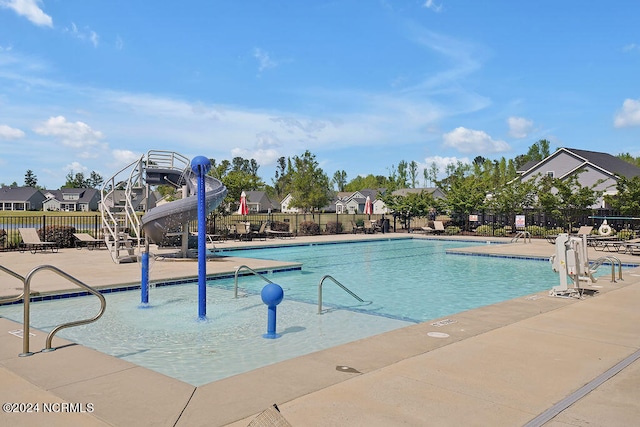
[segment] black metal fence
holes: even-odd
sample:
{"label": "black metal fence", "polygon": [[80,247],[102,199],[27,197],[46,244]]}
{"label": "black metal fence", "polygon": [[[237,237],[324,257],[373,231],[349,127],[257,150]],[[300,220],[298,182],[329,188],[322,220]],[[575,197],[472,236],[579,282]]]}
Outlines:
{"label": "black metal fence", "polygon": [[[362,226],[365,221],[374,221],[377,231],[400,232],[410,232],[426,225],[434,225],[425,217],[402,218],[391,215],[374,214],[370,215],[359,214],[313,213],[302,214],[268,213],[254,213],[244,216],[210,214],[207,219],[207,233],[227,236],[232,225],[242,222],[250,222],[252,230],[258,231],[262,223],[267,222],[275,229],[300,234],[302,230],[315,230],[322,234],[354,233],[357,226]],[[497,215],[490,212],[479,212],[471,216],[440,216],[436,218],[445,221],[447,234],[468,234],[492,236],[507,236],[517,231],[526,230],[534,237],[541,237],[569,230],[569,225],[540,211],[529,210],[523,213],[526,226],[516,228],[513,215]],[[51,227],[71,227],[76,232],[87,233],[98,239],[103,238],[101,215],[49,215],[44,214],[24,216],[0,216],[0,250],[19,250],[21,240],[18,228],[35,228],[39,230]],[[597,229],[603,222],[603,217],[608,217],[608,225],[617,232],[628,230],[633,231],[640,228],[640,221],[629,218],[623,219],[615,212],[608,210],[597,210],[591,215],[586,215],[570,225],[576,229],[582,225],[590,225]],[[197,222],[195,221],[189,225],[194,232],[197,228]],[[318,224],[309,228],[309,223]]]}

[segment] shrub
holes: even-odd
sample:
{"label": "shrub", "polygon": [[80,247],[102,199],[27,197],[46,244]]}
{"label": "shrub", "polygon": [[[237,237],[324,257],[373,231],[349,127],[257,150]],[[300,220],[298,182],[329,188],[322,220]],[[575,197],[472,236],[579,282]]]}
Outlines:
{"label": "shrub", "polygon": [[73,235],[76,231],[75,227],[69,226],[47,226],[43,229],[38,229],[38,235],[42,241],[53,242],[57,243],[58,247],[62,248],[73,247],[74,245],[74,237]]}
{"label": "shrub", "polygon": [[357,227],[364,227],[364,219],[357,219],[355,222]]}
{"label": "shrub", "polygon": [[342,233],[343,229],[342,224],[341,222],[328,222],[326,225],[326,233],[329,234],[338,234]]}
{"label": "shrub", "polygon": [[274,231],[280,231],[289,232],[289,222],[273,221],[270,224],[270,229]]}
{"label": "shrub", "polygon": [[459,234],[461,230],[460,227],[456,226],[447,226],[445,229],[445,234],[450,235],[452,235]]}
{"label": "shrub", "polygon": [[507,232],[505,228],[498,228],[494,229],[493,235],[497,237],[502,237],[506,236]]}
{"label": "shrub", "polygon": [[5,243],[7,233],[6,232],[4,229],[0,229],[0,246],[2,246],[3,247]]}
{"label": "shrub", "polygon": [[527,226],[527,230],[531,235],[532,236],[544,236],[546,233],[546,229],[543,227],[533,225],[528,227]]}
{"label": "shrub", "polygon": [[299,224],[299,228],[300,234],[305,235],[319,235],[320,233],[320,228],[319,224],[316,223],[311,221],[304,221]]}
{"label": "shrub", "polygon": [[481,235],[492,235],[492,227],[489,225],[481,225],[476,228],[475,233]]}
{"label": "shrub", "polygon": [[633,230],[627,229],[622,229],[616,233],[616,237],[617,237],[622,240],[627,240],[632,238],[635,236],[635,232]]}

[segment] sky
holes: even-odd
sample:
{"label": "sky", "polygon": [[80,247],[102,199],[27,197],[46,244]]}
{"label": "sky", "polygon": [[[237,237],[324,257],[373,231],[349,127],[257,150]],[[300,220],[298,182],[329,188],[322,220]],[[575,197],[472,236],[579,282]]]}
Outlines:
{"label": "sky", "polygon": [[469,162],[479,155],[489,159],[515,158],[540,139],[549,139],[551,151],[563,147],[640,156],[640,2],[634,0],[594,1],[345,0],[326,1],[242,0],[133,1],[129,0],[0,0],[0,183],[23,185],[26,171],[32,170],[41,186],[53,190],[64,185],[67,174],[98,172],[105,180],[150,150],[172,150],[190,158],[201,155],[218,161],[235,157],[255,158],[264,182],[272,185],[277,158],[299,156],[309,149],[330,179],[339,169],[347,172],[347,182],[359,175],[387,175],[402,161],[416,161],[421,170],[435,163],[442,173],[448,163]]}

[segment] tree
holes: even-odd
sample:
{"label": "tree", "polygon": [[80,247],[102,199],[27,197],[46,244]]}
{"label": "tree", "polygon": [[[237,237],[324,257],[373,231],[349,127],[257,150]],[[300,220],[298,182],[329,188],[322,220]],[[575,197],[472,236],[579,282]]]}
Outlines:
{"label": "tree", "polygon": [[389,212],[402,221],[406,227],[409,220],[413,217],[424,217],[428,216],[429,211],[432,207],[436,207],[437,203],[433,196],[430,192],[421,191],[420,193],[410,193],[404,196],[391,194],[390,192],[385,193],[378,196],[384,203]]}
{"label": "tree", "polygon": [[332,182],[336,185],[337,191],[341,192],[345,191],[345,187],[346,183],[347,175],[346,171],[343,170],[334,172],[333,178]]}
{"label": "tree", "polygon": [[328,177],[319,166],[314,155],[307,150],[301,157],[295,156],[292,161],[290,190],[292,197],[290,206],[302,209],[304,212],[315,211],[329,204],[331,191]]}
{"label": "tree", "polygon": [[72,169],[66,176],[66,182],[63,186],[63,188],[97,188],[101,186],[103,182],[103,177],[94,171],[92,171],[88,179],[85,177],[84,173],[80,172],[74,174]]}
{"label": "tree", "polygon": [[222,214],[229,214],[237,209],[242,191],[248,191],[263,190],[266,186],[257,174],[259,166],[254,159],[245,159],[241,157],[234,157],[231,162],[225,159],[219,163],[214,159],[210,159],[212,166],[209,174],[223,183],[227,189],[227,195],[222,203],[218,206],[217,211]]}
{"label": "tree", "polygon": [[24,185],[28,187],[31,187],[36,188],[37,186],[37,178],[31,169],[27,170],[25,174]]}
{"label": "tree", "polygon": [[507,216],[507,224],[513,226],[516,214],[522,213],[527,208],[532,207],[535,203],[537,192],[537,188],[534,180],[528,180],[524,181],[518,180],[514,180],[495,189],[494,190],[487,204],[491,208],[498,214],[503,214]]}
{"label": "tree", "polygon": [[281,200],[285,197],[288,192],[288,189],[290,181],[290,175],[288,172],[291,168],[290,162],[283,156],[278,159],[276,166],[275,177],[272,181],[273,185],[273,195],[276,199]]}
{"label": "tree", "polygon": [[385,176],[379,175],[375,175],[370,174],[365,177],[358,176],[352,180],[345,186],[344,191],[353,192],[358,191],[363,189],[367,189],[388,188],[389,184],[388,180]]}
{"label": "tree", "polygon": [[517,169],[521,167],[528,162],[533,161],[539,162],[550,155],[549,147],[550,143],[547,139],[542,139],[533,144],[529,148],[527,154],[523,155],[516,156],[515,161],[515,165]]}
{"label": "tree", "polygon": [[599,180],[590,187],[583,186],[579,181],[579,172],[565,179],[553,178],[549,176],[543,176],[538,182],[538,202],[544,211],[557,218],[562,218],[570,231],[573,223],[578,221],[582,216],[586,215],[592,211],[592,207],[601,196],[603,192],[594,190],[603,181]]}
{"label": "tree", "polygon": [[103,177],[99,174],[94,171],[92,171],[88,179],[88,183],[90,187],[96,189],[102,186],[103,182]]}
{"label": "tree", "polygon": [[464,217],[465,227],[467,230],[469,226],[468,216],[472,213],[483,209],[485,205],[487,189],[485,183],[476,177],[470,174],[471,169],[470,165],[459,162],[455,165],[448,165],[446,170],[451,171],[446,178],[439,182],[439,187],[444,190],[445,196],[444,202],[447,208],[450,212]]}
{"label": "tree", "polygon": [[416,188],[416,185],[418,181],[418,166],[417,162],[413,161],[411,161],[408,166],[408,170],[409,180],[411,184],[411,188]]}
{"label": "tree", "polygon": [[630,179],[619,175],[616,187],[617,194],[604,196],[606,202],[611,205],[612,208],[620,212],[621,215],[632,217],[640,217],[640,176],[635,176]]}

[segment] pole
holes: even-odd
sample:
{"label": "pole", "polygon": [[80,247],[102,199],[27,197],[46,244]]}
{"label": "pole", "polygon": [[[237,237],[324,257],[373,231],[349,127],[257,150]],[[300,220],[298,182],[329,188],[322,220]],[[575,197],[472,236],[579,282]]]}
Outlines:
{"label": "pole", "polygon": [[212,166],[209,159],[203,156],[196,156],[191,163],[191,167],[197,176],[197,197],[198,231],[198,316],[199,320],[206,320],[206,211],[205,188],[205,176]]}

